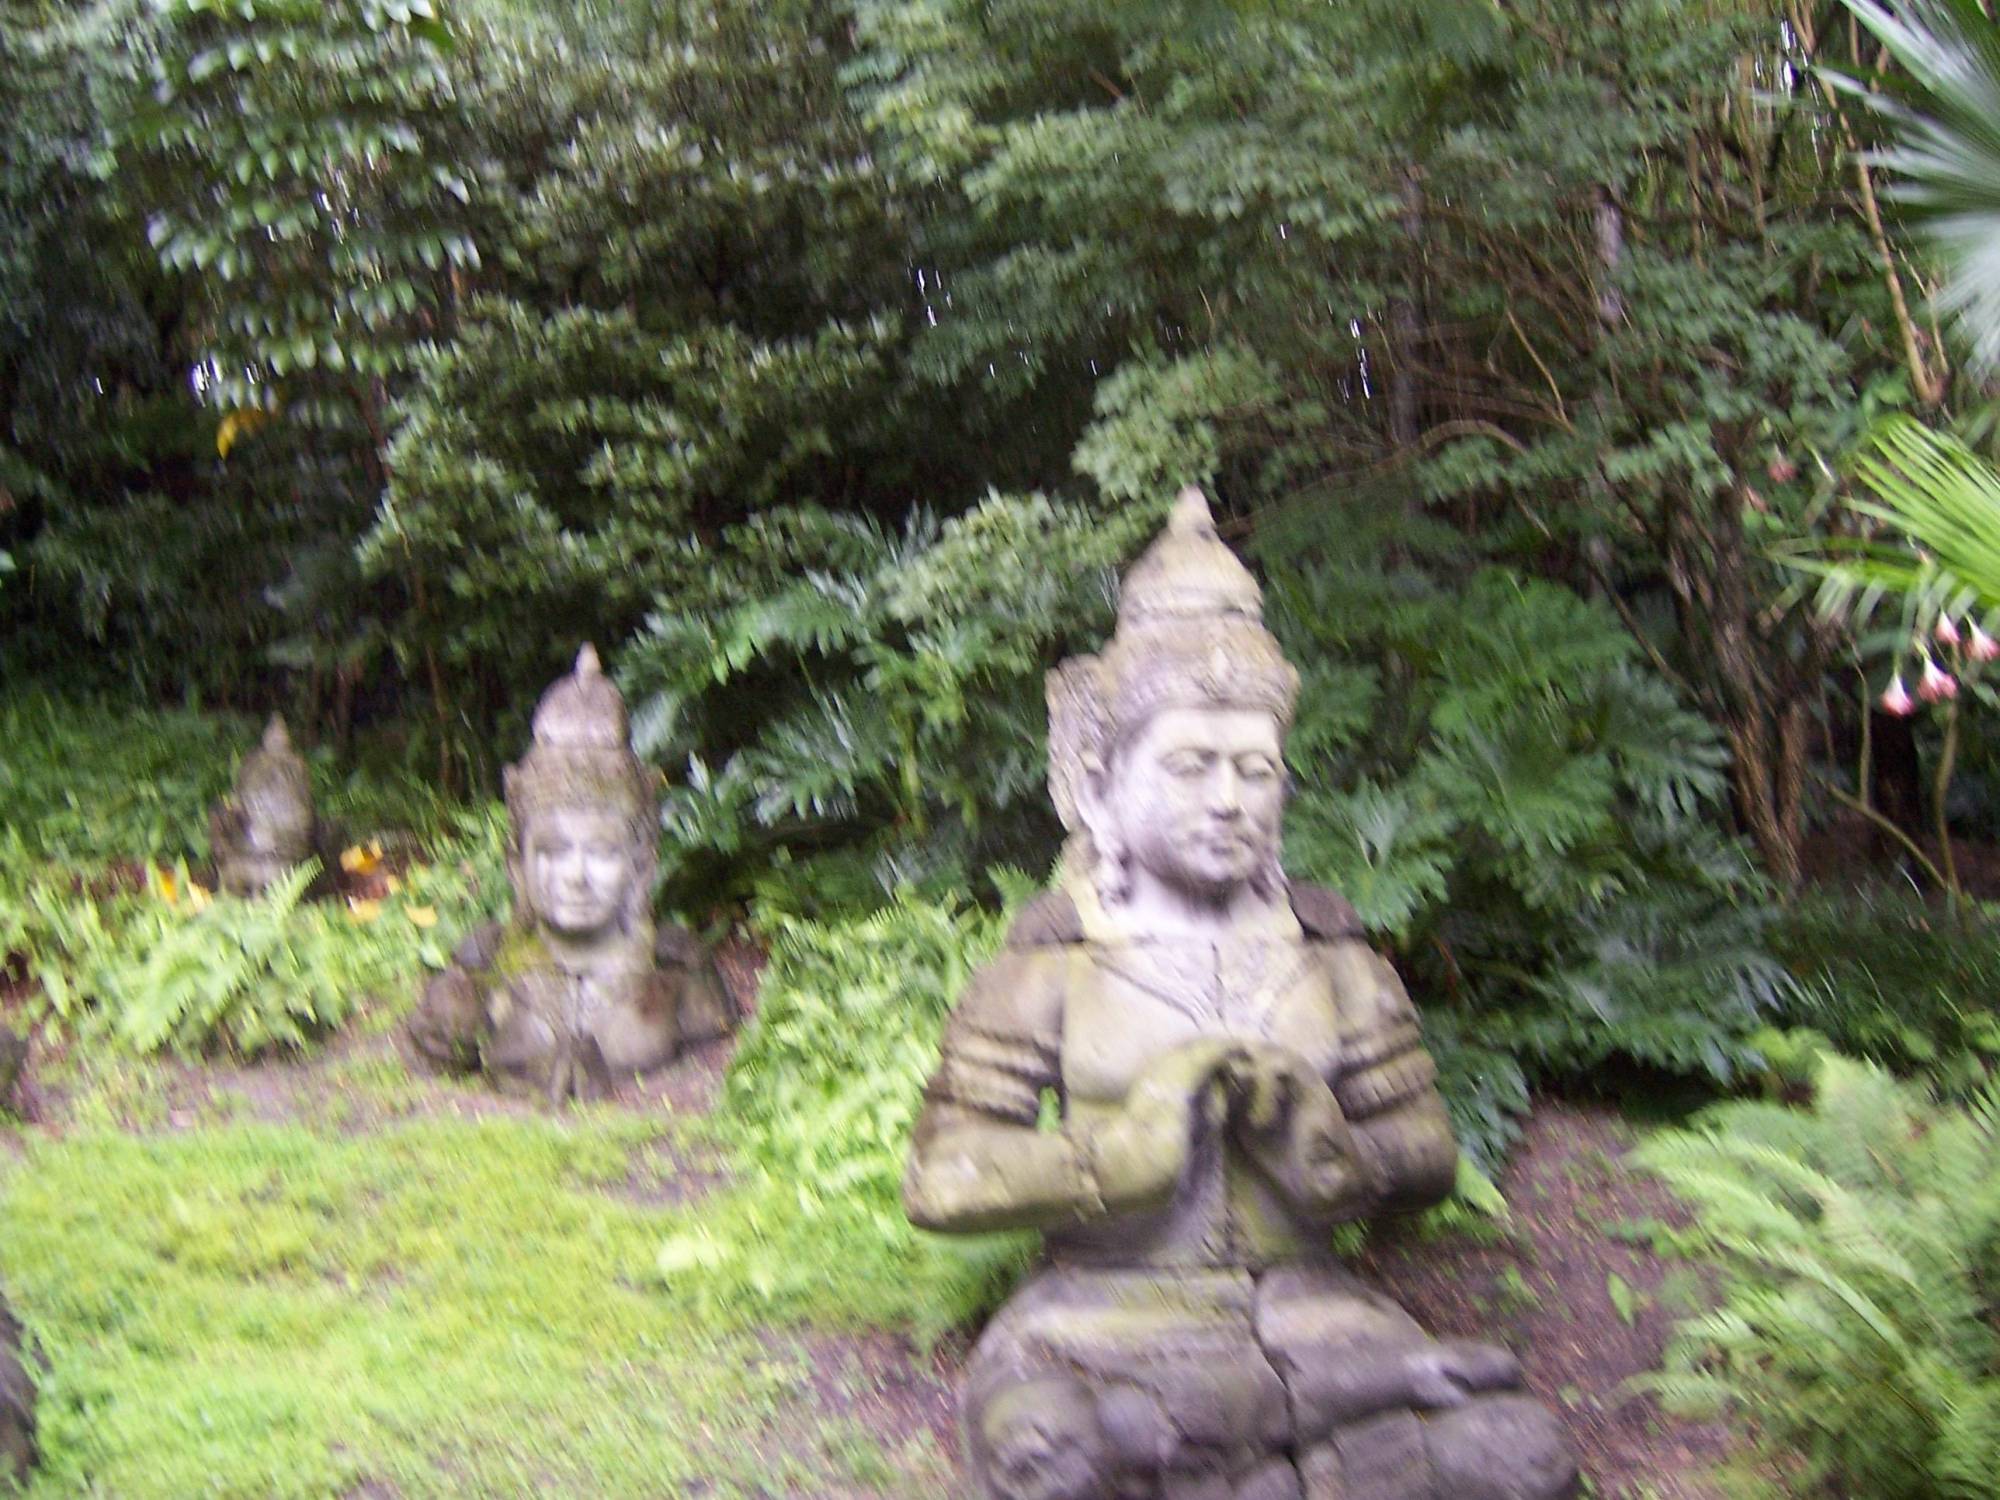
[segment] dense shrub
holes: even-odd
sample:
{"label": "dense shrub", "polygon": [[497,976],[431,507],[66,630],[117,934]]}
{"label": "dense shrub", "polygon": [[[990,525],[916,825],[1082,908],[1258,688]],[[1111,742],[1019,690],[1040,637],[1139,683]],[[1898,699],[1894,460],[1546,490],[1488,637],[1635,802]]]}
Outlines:
{"label": "dense shrub", "polygon": [[29,1008],[60,1032],[102,1037],[132,1051],[224,1051],[241,1055],[300,1047],[336,1028],[369,1003],[413,998],[425,970],[446,964],[449,935],[494,915],[507,887],[501,867],[502,826],[496,811],[463,819],[460,838],[433,851],[437,864],[412,864],[383,899],[307,902],[302,899],[318,868],[309,861],[255,899],[211,894],[190,878],[186,865],[144,867],[143,877],[29,860],[17,836],[0,845],[0,953],[20,954],[37,986]]}
{"label": "dense shrub", "polygon": [[[925,1084],[936,1063],[943,1022],[973,969],[996,949],[1009,919],[956,900],[928,901],[907,892],[868,917],[827,922],[777,916],[756,1014],[732,1062],[712,1131],[750,1180],[776,1186],[787,1203],[786,1223],[766,1225],[747,1249],[698,1236],[677,1239],[663,1253],[669,1268],[749,1255],[751,1284],[773,1303],[839,1301],[824,1286],[830,1272],[843,1283],[912,1282],[924,1289],[900,1315],[927,1336],[961,1324],[995,1301],[1024,1263],[1029,1241],[1018,1235],[948,1238],[920,1234],[908,1224],[899,1198],[903,1164]],[[801,1264],[794,1250],[802,1234],[839,1250]],[[1029,893],[1016,876],[1001,878],[1015,898]]]}
{"label": "dense shrub", "polygon": [[734,529],[714,554],[719,573],[739,586],[725,603],[655,613],[626,654],[624,674],[636,693],[635,731],[643,749],[687,770],[668,797],[667,830],[683,852],[677,885],[714,897],[755,884],[767,901],[805,912],[873,906],[900,884],[967,890],[984,866],[1002,861],[1045,870],[1060,836],[1045,791],[1044,670],[1109,627],[1113,567],[1135,541],[1147,513],[1138,509],[1106,517],[1041,497],[992,496],[969,512],[943,521],[920,515],[896,535],[869,521],[813,510]]}
{"label": "dense shrub", "polygon": [[450,936],[488,915],[506,895],[498,810],[457,808],[403,773],[336,772],[329,753],[309,754],[324,816],[366,834],[378,852],[350,851],[364,865],[380,858],[377,834],[398,831],[416,838],[395,840],[409,865],[373,900],[320,903],[301,900],[317,869],[308,864],[258,901],[213,895],[197,882],[207,861],[207,807],[230,782],[238,753],[254,743],[255,724],[235,716],[143,711],[33,697],[0,701],[0,734],[9,750],[0,763],[0,956],[17,954],[38,986],[30,1005],[61,1030],[107,1037],[136,1051],[224,1049],[241,1053],[300,1045],[341,1023],[369,1000],[412,994],[426,966],[442,966]]}
{"label": "dense shrub", "polygon": [[[19,839],[24,855],[95,867],[119,861],[202,862],[209,858],[207,809],[229,786],[242,755],[257,743],[259,725],[247,716],[186,710],[150,710],[112,701],[91,701],[27,693],[0,698],[0,827]],[[463,807],[408,770],[398,745],[362,741],[344,762],[326,745],[305,748],[321,816],[360,835],[404,831],[427,843],[452,839]]]}
{"label": "dense shrub", "polygon": [[1704,1411],[1733,1406],[1748,1415],[1776,1455],[1775,1467],[1799,1494],[1906,1500],[2000,1495],[2000,1334],[1991,1317],[2000,1292],[2000,1092],[1988,1087],[1961,1108],[1940,1107],[1872,1065],[1822,1056],[1809,1109],[1750,1102],[1718,1106],[1689,1130],[1657,1137],[1638,1156],[1696,1208],[1698,1230],[1725,1277],[1719,1308],[1680,1327],[1653,1387],[1675,1406]]}
{"label": "dense shrub", "polygon": [[1783,1009],[1787,1018],[1826,1037],[1840,1052],[1874,1061],[1899,1074],[1915,1077],[1952,1097],[1977,1090],[2000,1064],[2000,1017],[1993,1008],[2000,993],[2000,934],[1990,917],[1972,908],[1953,909],[1891,887],[1851,894],[1814,893],[1784,909],[1768,930],[1773,953],[1799,981]]}
{"label": "dense shrub", "polygon": [[1607,605],[1506,567],[1475,567],[1454,537],[1416,521],[1368,515],[1363,505],[1325,502],[1267,527],[1270,614],[1304,680],[1289,757],[1299,785],[1289,816],[1287,860],[1294,874],[1340,888],[1387,943],[1429,1022],[1466,1149],[1489,1170],[1509,1140],[1533,1079],[1582,1077],[1613,1061],[1726,1084],[1756,1055],[1748,1040],[1791,983],[1762,945],[1767,896],[1743,852],[1717,834],[1725,755],[1717,735],[1642,658],[1642,646]]}

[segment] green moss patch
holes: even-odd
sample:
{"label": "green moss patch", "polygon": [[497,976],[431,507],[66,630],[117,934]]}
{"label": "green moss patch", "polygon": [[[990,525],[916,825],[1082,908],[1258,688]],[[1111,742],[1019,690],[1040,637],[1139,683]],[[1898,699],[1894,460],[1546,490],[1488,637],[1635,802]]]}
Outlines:
{"label": "green moss patch", "polygon": [[949,1470],[923,1435],[886,1442],[867,1436],[813,1368],[805,1336],[764,1331],[765,1321],[914,1321],[981,1269],[975,1262],[924,1242],[898,1273],[821,1221],[802,1245],[775,1185],[753,1184],[695,1201],[655,1204],[675,1172],[663,1122],[603,1111],[552,1119],[514,1116],[404,1121],[363,1137],[327,1138],[293,1126],[225,1122],[159,1136],[95,1129],[33,1140],[0,1180],[0,1275],[48,1359],[41,1404],[44,1457],[32,1494],[142,1497],[516,1494],[936,1496]]}

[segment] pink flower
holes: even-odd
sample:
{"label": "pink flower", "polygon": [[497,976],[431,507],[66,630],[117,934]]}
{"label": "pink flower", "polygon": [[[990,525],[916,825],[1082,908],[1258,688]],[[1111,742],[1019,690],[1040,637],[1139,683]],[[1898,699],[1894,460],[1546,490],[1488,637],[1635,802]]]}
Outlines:
{"label": "pink flower", "polygon": [[2000,655],[2000,643],[1987,635],[1975,620],[1970,627],[1970,639],[1968,653],[1973,660],[1983,662],[1991,660]]}
{"label": "pink flower", "polygon": [[1951,675],[1939,669],[1934,661],[1926,657],[1923,674],[1918,687],[1918,696],[1926,702],[1934,703],[1941,700],[1955,698],[1958,691],[1958,683]]}
{"label": "pink flower", "polygon": [[1880,704],[1884,712],[1897,717],[1909,716],[1914,710],[1916,705],[1906,688],[1900,674],[1897,674],[1880,698]]}
{"label": "pink flower", "polygon": [[1960,631],[1955,623],[1948,615],[1940,614],[1936,620],[1933,633],[1938,642],[1948,645],[1959,645],[1961,638]]}

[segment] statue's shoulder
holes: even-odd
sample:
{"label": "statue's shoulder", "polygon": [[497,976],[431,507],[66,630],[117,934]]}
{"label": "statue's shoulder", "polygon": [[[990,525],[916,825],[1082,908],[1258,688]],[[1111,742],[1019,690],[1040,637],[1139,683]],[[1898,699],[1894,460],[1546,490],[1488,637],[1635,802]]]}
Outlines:
{"label": "statue's shoulder", "polygon": [[1320,942],[1333,942],[1364,939],[1365,930],[1353,906],[1337,892],[1328,887],[1295,882],[1290,888],[1290,904],[1301,926],[1309,937]]}
{"label": "statue's shoulder", "polygon": [[1049,1045],[1059,1036],[1066,984],[1068,949],[1082,940],[1082,925],[1071,898],[1057,890],[1036,898],[1016,916],[1000,949],[978,966],[955,1003],[946,1046],[970,1036]]}
{"label": "statue's shoulder", "polygon": [[1003,946],[1007,951],[1020,952],[1073,945],[1084,941],[1083,921],[1075,900],[1068,892],[1059,888],[1044,893],[1027,904],[1010,927]]}

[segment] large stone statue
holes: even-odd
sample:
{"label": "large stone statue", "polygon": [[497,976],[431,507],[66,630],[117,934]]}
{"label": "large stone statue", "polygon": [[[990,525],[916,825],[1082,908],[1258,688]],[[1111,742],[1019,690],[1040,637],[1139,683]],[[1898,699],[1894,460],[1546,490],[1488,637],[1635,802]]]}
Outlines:
{"label": "large stone statue", "polygon": [[734,1016],[714,965],[691,935],[675,927],[656,932],[650,909],[658,836],[656,777],[631,753],[624,702],[587,644],[572,673],[548,689],[534,714],[531,749],[504,777],[511,826],[509,872],[515,900],[512,921],[478,929],[459,946],[452,967],[432,979],[409,1026],[410,1041],[424,1058],[447,1069],[482,1069],[501,1086],[550,1098],[600,1097],[620,1079],[657,1069],[690,1044],[727,1031]]}
{"label": "large stone statue", "polygon": [[291,743],[283,717],[271,717],[259,746],[244,758],[230,794],[217,803],[210,813],[211,848],[220,889],[235,896],[260,896],[280,875],[314,856],[316,822],[308,768]]}
{"label": "large stone statue", "polygon": [[1326,1248],[1332,1225],[1439,1202],[1453,1186],[1457,1151],[1411,1005],[1394,973],[1366,944],[1350,907],[1331,891],[1288,885],[1278,863],[1284,744],[1298,681],[1262,622],[1258,585],[1217,536],[1200,492],[1190,490],[1126,582],[1117,632],[1101,655],[1068,661],[1050,679],[1052,795],[1072,837],[1058,889],[1031,906],[958,1003],[912,1144],[904,1196],[914,1222],[940,1231],[1044,1230],[1048,1262],[993,1319],[972,1355],[963,1396],[966,1449],[981,1494],[993,1500],[1551,1500],[1574,1493],[1576,1466],[1554,1413],[1520,1393],[1517,1362],[1499,1347],[1433,1340],[1395,1303],[1345,1272]]}

